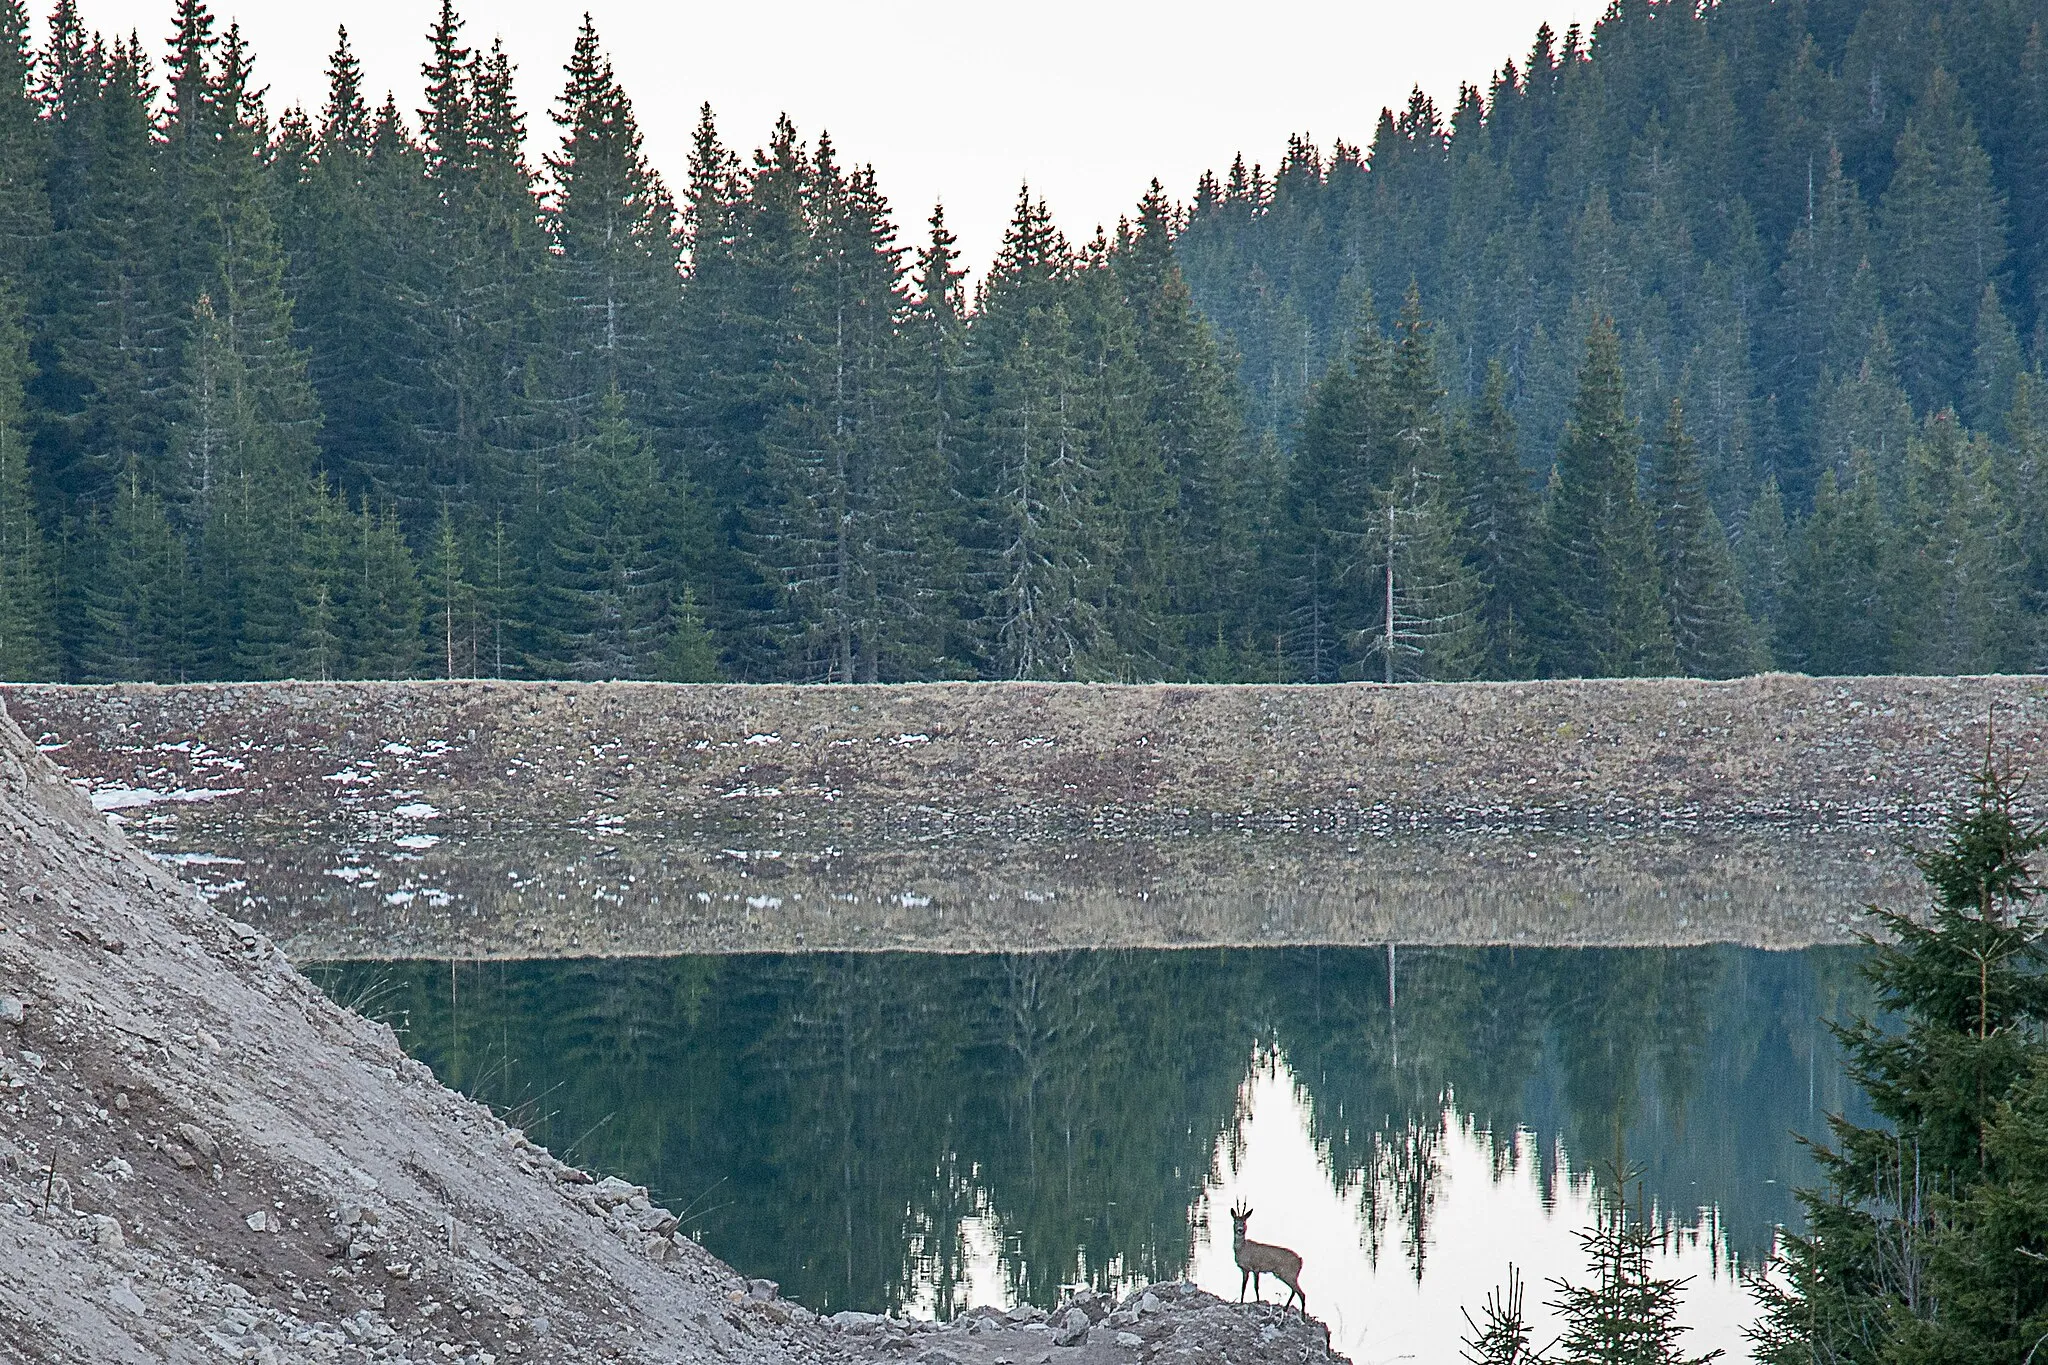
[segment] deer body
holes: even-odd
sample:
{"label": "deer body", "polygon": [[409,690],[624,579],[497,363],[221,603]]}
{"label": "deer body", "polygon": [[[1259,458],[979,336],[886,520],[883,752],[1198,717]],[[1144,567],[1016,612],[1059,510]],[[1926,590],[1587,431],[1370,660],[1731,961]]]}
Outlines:
{"label": "deer body", "polygon": [[1234,1259],[1241,1271],[1240,1303],[1247,1283],[1251,1286],[1255,1298],[1260,1296],[1260,1276],[1270,1272],[1291,1290],[1283,1308],[1299,1299],[1302,1311],[1306,1316],[1306,1297],[1298,1282],[1303,1259],[1294,1251],[1280,1246],[1252,1241],[1246,1236],[1246,1227],[1253,1210],[1241,1205],[1232,1209]]}

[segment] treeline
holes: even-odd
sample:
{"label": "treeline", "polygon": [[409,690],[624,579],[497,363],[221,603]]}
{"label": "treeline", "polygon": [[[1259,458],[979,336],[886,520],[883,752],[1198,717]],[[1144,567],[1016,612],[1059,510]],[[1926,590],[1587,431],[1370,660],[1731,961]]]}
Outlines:
{"label": "treeline", "polygon": [[[1512,444],[1537,487],[1555,470],[1565,480],[1586,335],[1607,317],[1617,331],[1626,411],[1652,445],[1678,404],[1708,502],[1731,540],[1749,641],[1716,588],[1711,648],[1689,649],[1692,589],[1664,584],[1682,668],[1707,672],[1743,657],[1817,673],[2038,669],[2048,561],[2039,537],[2044,420],[2039,377],[2048,304],[2048,63],[2040,5],[2021,0],[1729,0],[1706,6],[1616,0],[1590,32],[1539,30],[1531,52],[1443,111],[1418,91],[1401,112],[1384,111],[1368,147],[1295,139],[1275,172],[1238,163],[1202,180],[1175,251],[1203,311],[1235,345],[1251,428],[1307,463],[1344,464],[1351,448],[1321,431],[1331,368],[1370,326],[1370,305],[1415,287],[1420,315],[1436,328],[1436,372],[1454,407],[1477,406],[1478,428]],[[1468,548],[1495,631],[1488,670],[1515,676],[1587,668],[1582,649],[1545,643],[1576,632],[1540,579],[1561,561],[1521,568]],[[1640,474],[1652,518],[1670,517],[1651,457]],[[1510,606],[1528,624],[1535,648],[1497,633]],[[1299,571],[1292,575],[1294,620],[1318,613]],[[1524,554],[1541,536],[1493,542]],[[1467,535],[1492,536],[1491,508]]]}
{"label": "treeline", "polygon": [[[1780,7],[1734,0],[1705,16],[1616,8],[1592,38],[1466,99],[1448,129],[1421,100],[1363,157],[1298,147],[1276,181],[1248,172],[1178,208],[1155,184],[1127,221],[1077,247],[1026,190],[992,266],[970,295],[941,212],[918,249],[903,246],[874,174],[783,122],[749,159],[727,148],[705,109],[679,198],[646,163],[631,104],[586,19],[548,115],[561,134],[535,162],[506,52],[469,45],[449,3],[428,30],[424,109],[373,106],[343,33],[321,110],[267,114],[245,42],[197,0],[179,0],[161,74],[135,38],[102,40],[61,0],[36,51],[21,0],[0,3],[0,675],[78,680],[455,675],[862,681],[955,677],[1296,680],[1740,672],[1772,663],[1842,672],[2035,667],[2048,571],[2036,467],[2048,422],[2020,356],[2027,184],[2000,189],[2024,139],[1979,147],[1969,112],[2038,67],[2039,35],[2007,19],[1971,34],[1957,81],[1931,56],[1913,97],[1870,106],[1901,127],[1877,223],[1860,206],[1875,134],[1824,142],[1810,214],[1742,207],[1743,136],[1723,127],[1721,160],[1692,162],[1727,65],[1709,62],[1735,18],[1776,35]],[[1785,219],[1828,283],[1806,399],[1778,404],[1764,376],[1783,305],[1768,259]],[[1881,243],[1935,230],[1945,235],[1917,258],[1969,276],[1975,356],[1962,370],[1927,293]],[[1862,87],[1826,44],[1847,19],[1809,7],[1820,46],[1799,47],[1831,111]],[[1258,329],[1313,304],[1285,366]],[[1521,294],[1489,293],[1510,260],[1546,263]]]}
{"label": "treeline", "polygon": [[970,312],[951,235],[936,211],[922,251],[902,248],[874,176],[783,122],[749,162],[725,148],[705,110],[680,205],[645,161],[632,109],[586,20],[552,111],[561,141],[533,165],[506,53],[465,46],[451,5],[433,23],[416,132],[388,98],[373,112],[344,33],[323,110],[267,119],[245,44],[195,0],[180,0],[161,91],[136,41],[89,38],[71,0],[58,4],[46,49],[30,52],[24,8],[5,0],[0,80],[7,332],[0,350],[0,672],[87,680],[426,674],[753,679],[1243,676],[1271,651],[1258,639],[1253,508],[1265,483],[1251,467],[1225,365],[1173,266],[1168,201],[1155,193],[1118,238],[1072,247],[1028,193]]}

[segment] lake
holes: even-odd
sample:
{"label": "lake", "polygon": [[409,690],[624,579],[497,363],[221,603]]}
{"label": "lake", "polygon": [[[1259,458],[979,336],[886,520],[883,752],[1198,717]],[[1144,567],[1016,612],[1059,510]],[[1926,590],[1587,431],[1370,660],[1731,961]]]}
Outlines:
{"label": "lake", "polygon": [[1001,954],[779,953],[592,959],[354,962],[308,968],[333,997],[393,1023],[410,1052],[574,1162],[643,1182],[716,1254],[810,1307],[950,1315],[977,1303],[1051,1302],[1067,1283],[1108,1287],[1184,1275],[1226,1296],[1238,1292],[1225,1211],[1240,1197],[1255,1207],[1251,1234],[1303,1253],[1303,1286],[1341,1348],[1360,1362],[1455,1359],[1463,1318],[1516,1265],[1543,1324],[1550,1278],[1582,1273],[1575,1233],[1589,1222],[1593,1180],[1617,1161],[1640,1172],[1642,1197],[1669,1232],[1668,1268],[1694,1277],[1685,1301],[1691,1348],[1747,1356],[1739,1330],[1752,1314],[1740,1274],[1768,1256],[1776,1227],[1799,1220],[1793,1190],[1815,1176],[1795,1133],[1823,1134],[1828,1111],[1861,1112],[1822,1020],[1867,1007],[1857,948],[1379,948],[1124,949]]}

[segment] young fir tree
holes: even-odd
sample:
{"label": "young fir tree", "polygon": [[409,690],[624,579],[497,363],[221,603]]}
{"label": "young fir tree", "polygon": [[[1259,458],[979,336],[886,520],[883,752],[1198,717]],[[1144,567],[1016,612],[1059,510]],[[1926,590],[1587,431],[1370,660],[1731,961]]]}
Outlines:
{"label": "young fir tree", "polygon": [[1468,1365],[1543,1365],[1542,1349],[1532,1345],[1533,1333],[1525,1312],[1525,1287],[1517,1269],[1511,1263],[1506,1285],[1490,1291],[1481,1308],[1482,1321],[1474,1321],[1469,1310],[1461,1310],[1467,1325],[1467,1334],[1461,1341],[1461,1355]]}
{"label": "young fir tree", "polygon": [[420,666],[423,611],[421,582],[409,547],[393,512],[374,513],[366,499],[352,514],[344,497],[337,497],[338,571],[334,577],[343,676],[362,678],[403,678],[415,676]]}
{"label": "young fir tree", "polygon": [[1681,403],[1674,398],[1663,432],[1653,454],[1649,499],[1655,530],[1660,580],[1678,669],[1685,677],[1731,678],[1753,670],[1757,662],[1753,637],[1726,537],[1707,497],[1695,443],[1687,432]]}
{"label": "young fir tree", "polygon": [[1655,1276],[1651,1258],[1664,1241],[1652,1224],[1638,1184],[1638,1205],[1632,1211],[1628,1205],[1624,1173],[1616,1169],[1597,1195],[1594,1226],[1578,1234],[1592,1282],[1578,1286],[1562,1279],[1552,1281],[1560,1295],[1550,1305],[1565,1321],[1564,1331],[1548,1355],[1558,1365],[1705,1365],[1721,1356],[1720,1351],[1689,1357],[1679,1347],[1684,1328],[1677,1320],[1680,1295],[1688,1280]]}
{"label": "young fir tree", "polygon": [[1579,390],[1559,448],[1545,514],[1546,634],[1543,649],[1546,671],[1553,676],[1645,676],[1668,672],[1675,664],[1670,628],[1662,604],[1653,525],[1636,492],[1639,438],[1625,410],[1619,340],[1611,322],[1597,318],[1589,334]]}
{"label": "young fir tree", "polygon": [[1828,1187],[1800,1192],[1808,1230],[1785,1236],[1776,1274],[1753,1281],[1762,1316],[1753,1334],[1759,1360],[1775,1365],[1814,1361],[2022,1360],[2048,1326],[2048,1276],[2042,1273],[2040,1206],[2017,1203],[2042,1184],[2048,1154],[2037,1141],[2048,1052],[2040,1037],[2048,1018],[2048,939],[2035,904],[2040,888],[2030,863],[2048,844],[2048,833],[2022,811],[2015,774],[1998,764],[1989,740],[1969,796],[1951,811],[1941,842],[1914,855],[1931,901],[1922,913],[1873,907],[1872,956],[1863,970],[1875,986],[1884,1018],[1859,1017],[1836,1027],[1852,1076],[1884,1125],[1865,1127],[1838,1115],[1830,1119],[1833,1144],[1814,1148]]}

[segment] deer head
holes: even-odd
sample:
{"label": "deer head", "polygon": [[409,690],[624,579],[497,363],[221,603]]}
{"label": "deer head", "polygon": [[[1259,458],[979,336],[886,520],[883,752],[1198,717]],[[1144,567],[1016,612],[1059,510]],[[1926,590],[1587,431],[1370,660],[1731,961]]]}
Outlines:
{"label": "deer head", "polygon": [[1249,1219],[1254,1211],[1240,1201],[1231,1209],[1230,1214],[1234,1227],[1235,1234],[1240,1237],[1244,1236]]}

